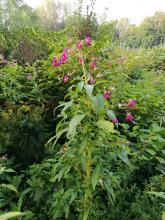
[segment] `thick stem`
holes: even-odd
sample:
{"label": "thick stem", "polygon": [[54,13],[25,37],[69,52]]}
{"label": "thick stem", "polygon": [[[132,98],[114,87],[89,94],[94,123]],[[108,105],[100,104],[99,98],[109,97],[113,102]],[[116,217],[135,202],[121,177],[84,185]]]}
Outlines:
{"label": "thick stem", "polygon": [[79,57],[81,58],[81,62],[83,70],[84,79],[86,84],[87,84],[87,74],[85,68],[84,61],[82,57],[82,55],[79,51]]}
{"label": "thick stem", "polygon": [[87,156],[86,173],[86,180],[85,178],[86,186],[85,192],[84,205],[84,211],[83,220],[88,220],[89,218],[89,214],[92,202],[92,198],[91,185],[91,172],[92,166],[91,168],[92,162],[92,148],[90,144],[87,149]]}

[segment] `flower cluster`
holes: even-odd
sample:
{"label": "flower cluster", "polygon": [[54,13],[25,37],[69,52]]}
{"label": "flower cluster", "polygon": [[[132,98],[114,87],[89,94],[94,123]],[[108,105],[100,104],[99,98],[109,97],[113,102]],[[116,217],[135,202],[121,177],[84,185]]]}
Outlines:
{"label": "flower cluster", "polygon": [[111,98],[112,92],[108,91],[104,91],[104,94],[103,95],[106,100],[109,100]]}
{"label": "flower cluster", "polygon": [[127,102],[127,107],[130,108],[135,108],[137,103],[135,100],[129,100],[128,104]]}
{"label": "flower cluster", "polygon": [[57,67],[67,62],[68,58],[68,48],[64,48],[60,58],[59,61],[55,55],[52,61],[52,65],[55,67]]}
{"label": "flower cluster", "polygon": [[[84,44],[88,45],[86,46],[91,46],[92,44],[92,40],[88,35],[84,40],[78,41],[76,45],[76,48],[79,52],[78,56],[78,60],[83,66],[84,69],[84,65],[85,59],[80,51],[81,50],[82,50]],[[64,48],[60,58],[54,57],[52,63],[54,67],[57,67],[67,62],[68,58],[68,48]],[[123,107],[129,109],[135,109],[137,104],[136,100],[131,99],[126,103],[120,104],[120,107]],[[134,116],[128,110],[127,113],[125,117],[125,121],[129,123],[134,121]],[[112,91],[106,90],[105,90],[103,94],[104,99],[109,101],[110,100],[112,95]],[[94,70],[97,66],[97,58],[93,57],[91,62],[90,65],[91,69]],[[96,78],[96,79],[93,79],[92,75],[90,73],[90,78],[85,82],[91,85],[95,84],[97,77]],[[63,83],[67,83],[70,79],[70,78],[66,73],[63,78]],[[118,60],[118,64],[123,64],[126,58],[124,57],[120,57]],[[111,119],[114,124],[118,124],[119,123],[119,119],[115,117]],[[109,67],[112,67],[112,61],[109,61],[108,63]],[[30,81],[30,76],[29,79]],[[85,74],[84,76],[86,76]]]}
{"label": "flower cluster", "polygon": [[77,49],[80,50],[84,47],[83,46],[84,42],[87,46],[91,46],[92,45],[92,41],[91,37],[87,36],[84,40],[83,42],[82,40],[77,43],[76,46]]}
{"label": "flower cluster", "polygon": [[91,63],[91,68],[94,70],[96,68],[97,64],[96,58],[93,58],[92,62]]}

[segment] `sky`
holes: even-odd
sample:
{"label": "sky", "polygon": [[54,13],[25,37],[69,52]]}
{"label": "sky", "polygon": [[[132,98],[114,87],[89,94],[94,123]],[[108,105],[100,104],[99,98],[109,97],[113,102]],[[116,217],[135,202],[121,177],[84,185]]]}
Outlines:
{"label": "sky", "polygon": [[[138,24],[142,21],[144,17],[152,16],[155,12],[156,11],[164,11],[165,13],[165,0],[96,0],[97,4],[96,2],[95,10],[98,14],[102,14],[103,13],[105,8],[108,7],[109,10],[107,14],[107,19],[110,20],[115,19],[119,19],[124,17],[128,17],[132,23],[134,23]],[[39,5],[44,1],[42,0],[26,0],[24,1],[30,5],[30,6],[35,7]],[[66,1],[68,2],[72,2],[75,0],[58,0],[62,2]]]}

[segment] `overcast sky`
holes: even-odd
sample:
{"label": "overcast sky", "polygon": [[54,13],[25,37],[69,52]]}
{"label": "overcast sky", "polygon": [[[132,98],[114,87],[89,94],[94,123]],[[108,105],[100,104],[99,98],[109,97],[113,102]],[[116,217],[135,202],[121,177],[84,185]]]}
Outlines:
{"label": "overcast sky", "polygon": [[[119,19],[123,17],[127,17],[129,18],[131,22],[138,24],[141,22],[144,17],[151,16],[153,15],[155,11],[160,11],[160,10],[165,12],[165,0],[97,0],[96,8],[96,12],[101,14],[104,10],[105,6],[109,8],[108,17],[108,19]],[[42,3],[44,1],[42,0],[26,0],[24,1],[30,5],[30,6],[35,7]],[[58,0],[62,2],[65,1],[69,2],[73,2],[75,0]]]}

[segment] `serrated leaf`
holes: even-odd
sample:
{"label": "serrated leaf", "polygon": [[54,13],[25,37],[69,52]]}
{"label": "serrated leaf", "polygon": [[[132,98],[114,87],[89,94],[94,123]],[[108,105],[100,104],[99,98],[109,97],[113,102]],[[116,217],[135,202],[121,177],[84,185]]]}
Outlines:
{"label": "serrated leaf", "polygon": [[73,138],[76,132],[77,125],[82,121],[85,116],[85,114],[79,114],[75,116],[71,119],[71,120],[69,124],[68,133],[67,134],[67,138]]}

